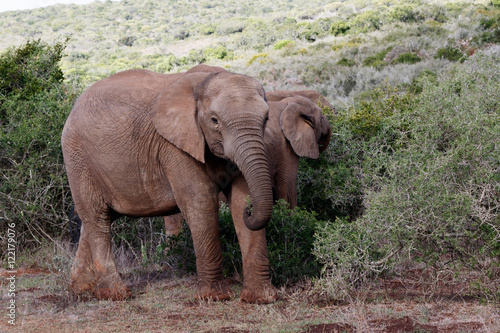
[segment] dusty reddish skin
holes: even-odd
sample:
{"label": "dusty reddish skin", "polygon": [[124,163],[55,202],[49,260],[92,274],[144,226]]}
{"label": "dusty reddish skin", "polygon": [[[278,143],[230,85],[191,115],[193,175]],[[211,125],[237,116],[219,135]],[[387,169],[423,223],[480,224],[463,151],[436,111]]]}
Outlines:
{"label": "dusty reddish skin", "polygon": [[[320,107],[332,107],[317,91],[309,90],[305,91],[286,91],[268,92],[266,95],[270,109],[269,118],[264,136],[266,153],[271,174],[274,199],[285,199],[293,209],[297,204],[297,194],[296,190],[298,166],[300,156],[315,158],[329,145],[331,131],[330,126]],[[269,283],[269,266],[265,230],[252,231],[245,227],[243,219],[243,212],[249,192],[248,186],[243,176],[239,175],[233,181],[227,197],[241,249],[243,260],[244,286],[240,298],[243,302],[256,303],[271,303],[279,298],[275,288]],[[167,235],[174,235],[179,233],[182,216],[180,214],[164,218]]]}
{"label": "dusty reddish skin", "polygon": [[[263,139],[264,124],[269,108],[264,98],[264,92],[259,82],[252,78],[216,69],[215,73],[202,64],[186,73],[166,75],[143,70],[132,70],[119,73],[96,83],[80,96],[66,122],[62,136],[62,148],[71,191],[82,225],[78,249],[71,273],[70,287],[76,294],[83,295],[90,293],[99,298],[118,300],[128,298],[131,292],[118,273],[111,249],[110,225],[113,219],[121,215],[134,216],[166,216],[182,212],[190,228],[197,259],[198,286],[197,297],[201,299],[225,300],[233,295],[224,281],[222,271],[222,259],[218,223],[218,192],[229,192],[231,180],[237,175],[227,173],[228,160],[233,162],[243,174],[249,186],[253,205],[252,216],[243,214],[245,227],[256,230],[262,229],[270,219],[273,199],[270,175]],[[268,280],[244,285],[258,300],[272,286]],[[222,184],[219,176],[221,172],[227,176]]]}

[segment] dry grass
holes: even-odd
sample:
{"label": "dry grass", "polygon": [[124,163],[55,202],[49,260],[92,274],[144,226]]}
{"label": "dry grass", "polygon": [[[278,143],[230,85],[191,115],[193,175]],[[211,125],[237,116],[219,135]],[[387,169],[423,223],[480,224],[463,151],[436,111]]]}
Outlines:
{"label": "dry grass", "polygon": [[[279,290],[281,300],[271,305],[256,305],[241,303],[237,297],[227,302],[207,302],[194,299],[193,294],[196,284],[196,277],[176,277],[174,271],[142,268],[129,269],[123,276],[134,292],[132,299],[118,302],[93,300],[85,302],[77,301],[67,292],[68,276],[67,269],[38,267],[32,263],[30,268],[20,269],[16,284],[17,321],[15,327],[8,325],[5,315],[0,322],[0,332],[241,332],[497,332],[500,325],[500,309],[493,304],[482,304],[478,299],[459,297],[449,297],[449,293],[440,296],[438,291],[430,298],[411,281],[387,280],[375,283],[367,290],[354,297],[351,303],[341,302],[326,298],[317,291],[310,280]],[[237,296],[241,290],[241,280],[228,279]],[[6,274],[4,270],[0,275],[0,285],[7,286]],[[9,300],[4,292],[2,301]]]}

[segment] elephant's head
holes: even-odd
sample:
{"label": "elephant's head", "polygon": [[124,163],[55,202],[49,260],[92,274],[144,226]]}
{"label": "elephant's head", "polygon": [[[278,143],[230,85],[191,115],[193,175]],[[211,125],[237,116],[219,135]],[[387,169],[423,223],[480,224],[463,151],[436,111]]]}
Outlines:
{"label": "elephant's head", "polygon": [[271,181],[263,141],[263,133],[269,110],[261,84],[253,78],[228,72],[222,71],[196,72],[187,73],[169,86],[165,90],[157,99],[151,109],[152,122],[160,135],[202,163],[205,162],[206,146],[215,156],[234,162],[242,172],[249,186],[253,209],[246,208],[244,216],[247,227],[252,230],[264,228],[271,216],[273,203]]}
{"label": "elephant's head", "polygon": [[304,156],[312,158],[318,158],[320,152],[326,149],[329,143],[331,135],[331,130],[329,122],[323,114],[321,108],[309,98],[303,97],[298,94],[294,96],[282,99],[280,103],[286,103],[286,107],[281,111],[280,120],[280,125],[284,135],[287,139],[295,152],[299,156]]}

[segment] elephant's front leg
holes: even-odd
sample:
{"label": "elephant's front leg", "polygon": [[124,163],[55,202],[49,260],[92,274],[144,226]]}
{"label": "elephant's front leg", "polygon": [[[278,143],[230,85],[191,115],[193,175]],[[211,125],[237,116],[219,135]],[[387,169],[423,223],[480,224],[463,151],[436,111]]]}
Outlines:
{"label": "elephant's front leg", "polygon": [[229,299],[234,295],[223,278],[222,255],[220,240],[218,216],[218,189],[208,177],[200,173],[192,173],[189,178],[189,185],[187,185],[187,180],[183,182],[181,176],[172,181],[172,185],[177,203],[191,231],[196,257],[196,261],[198,280],[198,284],[196,296],[199,299],[220,301]]}
{"label": "elephant's front leg", "polygon": [[243,263],[244,287],[240,297],[243,302],[264,304],[274,302],[279,298],[276,289],[272,284],[270,280],[269,269],[269,264],[265,234],[265,229],[257,231],[252,231],[245,226],[243,218],[243,213],[249,193],[248,187],[243,177],[239,177],[233,181],[229,202],[230,208],[238,238],[242,255]]}

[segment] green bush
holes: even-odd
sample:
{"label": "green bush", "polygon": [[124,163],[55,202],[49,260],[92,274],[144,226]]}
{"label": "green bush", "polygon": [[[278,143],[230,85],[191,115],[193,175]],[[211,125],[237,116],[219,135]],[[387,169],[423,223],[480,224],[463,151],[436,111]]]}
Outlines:
{"label": "green bush", "polygon": [[180,233],[177,235],[169,236],[165,243],[161,243],[158,253],[158,262],[165,263],[169,266],[180,271],[179,273],[196,274],[196,258],[191,233],[185,221],[182,219],[182,227]]}
{"label": "green bush", "polygon": [[132,36],[127,36],[123,37],[118,40],[118,44],[121,45],[127,46],[129,47],[133,46],[134,42],[138,39],[136,37]]}
{"label": "green bush", "polygon": [[269,58],[267,53],[259,53],[261,54],[257,54],[251,57],[247,64],[249,66],[253,63],[258,59],[259,59],[260,63],[263,63],[267,61],[271,61]]}
{"label": "green bush", "polygon": [[464,62],[467,57],[467,55],[463,52],[456,48],[449,46],[444,47],[446,48],[439,48],[435,57],[435,58],[442,59],[446,59],[451,61],[458,62],[456,61]]}
{"label": "green bush", "polygon": [[366,10],[356,15],[349,22],[351,29],[349,30],[354,30],[360,33],[365,33],[371,31],[380,29],[382,25],[382,21],[380,15],[380,13],[374,10]]}
{"label": "green bush", "polygon": [[205,59],[203,60],[212,60],[216,59],[223,60],[229,60],[233,57],[233,53],[228,51],[225,46],[221,45],[220,45],[209,48],[207,48],[203,53]]}
{"label": "green bush", "polygon": [[350,59],[343,57],[345,58],[342,58],[338,61],[337,62],[338,65],[349,67],[352,67],[356,65],[356,62],[354,60]]}
{"label": "green bush", "polygon": [[204,35],[210,35],[214,33],[215,33],[216,29],[215,26],[211,25],[210,25],[200,28],[200,33]]}
{"label": "green bush", "polygon": [[385,56],[394,48],[392,46],[388,48],[380,52],[379,52],[373,56],[366,57],[363,61],[363,66],[379,68],[382,68],[386,64],[384,60]]}
{"label": "green bush", "polygon": [[12,96],[18,95],[20,98],[27,99],[39,93],[47,92],[51,89],[60,85],[64,77],[62,71],[58,65],[65,47],[65,42],[60,42],[55,44],[51,47],[40,40],[35,40],[31,41],[27,41],[25,45],[15,48],[8,49],[1,55],[0,68],[0,82],[1,102]]}
{"label": "green bush", "polygon": [[414,64],[420,62],[422,59],[416,54],[412,52],[407,52],[400,54],[397,58],[392,61],[392,63],[397,64],[397,63]]}
{"label": "green bush", "polygon": [[487,273],[498,269],[500,262],[500,178],[497,173],[500,163],[500,106],[498,98],[500,92],[498,50],[477,54],[433,81],[422,78],[422,92],[410,98],[414,101],[405,107],[392,108],[391,113],[381,119],[377,131],[371,133],[363,148],[362,166],[363,216],[349,222],[343,220],[328,224],[319,230],[315,246],[315,254],[324,266],[322,285],[335,295],[345,297],[347,290],[351,290],[371,276],[384,272],[396,272],[410,261],[443,270],[454,270],[458,273],[463,267],[476,269],[484,279],[489,279],[488,289],[482,284],[481,293],[490,298],[497,298],[498,276]]}
{"label": "green bush", "polygon": [[280,200],[274,208],[271,220],[266,228],[266,235],[271,273],[271,279],[275,285],[281,285],[292,282],[296,282],[305,277],[313,277],[319,274],[319,266],[313,255],[313,246],[315,229],[321,222],[317,220],[316,214],[312,212],[297,207],[291,210],[285,201]]}
{"label": "green bush", "polygon": [[414,8],[412,5],[406,4],[402,4],[404,5],[399,5],[392,7],[388,14],[388,15],[391,20],[405,22],[415,22],[419,20],[418,15],[414,12]]}
{"label": "green bush", "polygon": [[349,32],[350,28],[350,25],[346,22],[341,20],[340,21],[336,21],[331,24],[330,31],[333,35],[338,36],[344,35]]}
{"label": "green bush", "polygon": [[370,148],[371,143],[380,133],[384,133],[388,142],[392,142],[394,137],[393,130],[387,127],[386,118],[390,117],[398,110],[410,108],[413,102],[414,95],[401,93],[396,89],[389,87],[382,87],[367,94],[354,106],[350,108],[337,110],[337,115],[333,116],[326,111],[332,130],[332,138],[328,147],[317,160],[309,159],[303,159],[299,160],[298,185],[298,202],[300,206],[307,207],[318,213],[319,220],[331,220],[337,218],[347,218],[352,221],[362,215],[364,211],[363,200],[364,194],[362,169],[365,162],[365,151]]}
{"label": "green bush", "polygon": [[[63,74],[58,64],[65,46],[65,42],[57,42],[51,46],[41,41],[29,41],[20,47],[8,49],[0,57],[0,170],[2,177],[0,184],[0,218],[10,223],[15,223],[17,245],[21,248],[30,248],[44,239],[58,237],[67,230],[66,223],[71,200],[64,170],[60,142],[60,137],[64,123],[76,97],[63,83]],[[1,223],[0,228],[4,228],[7,223]]]}
{"label": "green bush", "polygon": [[[316,214],[297,208],[291,210],[285,201],[281,200],[274,206],[272,218],[266,228],[266,235],[271,274],[271,279],[275,285],[282,285],[287,283],[299,281],[302,277],[310,277],[319,275],[319,266],[312,253],[315,229],[320,222],[316,219]],[[219,222],[221,245],[223,256],[223,269],[226,276],[243,275],[242,268],[242,259],[238,241],[230,211],[227,205],[222,205],[219,214]],[[190,231],[184,223],[184,227],[178,236],[171,237],[165,246],[167,250],[167,257],[166,262],[175,267],[179,267],[190,273],[195,273],[195,258]]]}
{"label": "green bush", "polygon": [[290,45],[294,45],[295,43],[294,41],[288,40],[281,40],[274,44],[273,49],[275,50],[279,50]]}

